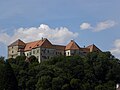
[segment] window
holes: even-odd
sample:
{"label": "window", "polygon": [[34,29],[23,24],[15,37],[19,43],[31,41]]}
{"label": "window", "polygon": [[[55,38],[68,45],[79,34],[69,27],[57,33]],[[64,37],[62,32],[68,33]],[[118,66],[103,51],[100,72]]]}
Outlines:
{"label": "window", "polygon": [[29,54],[31,55],[31,51]]}
{"label": "window", "polygon": [[35,51],[33,51],[33,54],[35,54]]}
{"label": "window", "polygon": [[41,51],[43,51],[44,54],[46,51],[45,49]]}
{"label": "window", "polygon": [[37,50],[37,53],[39,53],[39,50]]}
{"label": "window", "polygon": [[28,52],[27,55],[28,57]]}
{"label": "window", "polygon": [[14,53],[14,51],[11,52]]}
{"label": "window", "polygon": [[69,51],[68,54],[69,56]]}

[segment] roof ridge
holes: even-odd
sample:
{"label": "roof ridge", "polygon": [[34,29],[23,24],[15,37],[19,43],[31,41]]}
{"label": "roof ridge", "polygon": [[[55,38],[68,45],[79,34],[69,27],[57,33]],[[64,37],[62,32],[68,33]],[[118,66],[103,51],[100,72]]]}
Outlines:
{"label": "roof ridge", "polygon": [[80,49],[79,45],[73,40],[72,39],[68,45],[67,43],[66,50],[69,49]]}
{"label": "roof ridge", "polygon": [[17,39],[17,40],[13,42],[13,43],[8,46],[9,47],[10,46],[23,45],[23,44],[26,45],[26,43],[19,39]]}
{"label": "roof ridge", "polygon": [[[42,47],[43,43],[47,40],[48,42],[49,40],[45,38],[41,40],[43,41],[41,45]],[[52,44],[51,41],[50,43]]]}
{"label": "roof ridge", "polygon": [[41,46],[43,44],[45,40],[41,41],[43,40],[39,40],[38,42],[36,41],[37,42],[34,46],[33,48],[36,48],[36,45],[40,44],[38,43],[42,41],[42,43]]}
{"label": "roof ridge", "polygon": [[31,41],[26,43],[26,44],[36,42],[41,40],[34,40],[36,41]]}

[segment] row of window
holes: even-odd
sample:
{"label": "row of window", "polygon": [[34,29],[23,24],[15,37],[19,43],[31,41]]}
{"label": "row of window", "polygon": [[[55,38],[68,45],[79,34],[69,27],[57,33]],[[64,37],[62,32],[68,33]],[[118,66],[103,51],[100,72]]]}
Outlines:
{"label": "row of window", "polygon": [[35,54],[39,53],[39,50],[33,50],[33,54]]}
{"label": "row of window", "polygon": [[67,52],[68,57],[70,55],[82,54],[86,54],[88,52],[78,52],[80,53],[75,52],[69,53],[71,52]]}
{"label": "row of window", "polygon": [[44,49],[43,51],[42,49],[42,53],[54,53],[54,51]]}
{"label": "row of window", "polygon": [[59,55],[62,55],[62,52],[57,52],[49,50],[45,50],[47,49],[43,50],[42,49],[42,53],[45,53],[43,54],[48,53]]}
{"label": "row of window", "polygon": [[31,56],[33,54],[30,52],[26,54],[28,55],[26,56]]}

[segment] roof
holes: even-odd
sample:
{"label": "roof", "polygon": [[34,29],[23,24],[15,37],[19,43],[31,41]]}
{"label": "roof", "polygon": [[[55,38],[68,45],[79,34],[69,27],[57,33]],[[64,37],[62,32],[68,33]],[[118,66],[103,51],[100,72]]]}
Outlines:
{"label": "roof", "polygon": [[90,49],[90,52],[97,51],[102,51],[100,49],[93,44],[86,47],[86,48]]}
{"label": "roof", "polygon": [[53,48],[53,46],[49,40],[45,38],[43,44],[42,42],[41,47],[46,48]]}
{"label": "roof", "polygon": [[26,44],[21,40],[19,39],[17,40],[8,46],[8,47],[15,46],[25,46]]}
{"label": "roof", "polygon": [[34,48],[37,44],[39,41],[40,40],[32,42],[26,43],[26,45],[24,51],[28,51],[33,49],[31,48]]}
{"label": "roof", "polygon": [[88,48],[81,48],[80,50],[83,52],[89,53],[90,51],[90,49]]}
{"label": "roof", "polygon": [[54,48],[58,50],[65,50],[65,47],[67,46],[57,45],[53,45]]}
{"label": "roof", "polygon": [[71,40],[71,42],[66,46],[65,50],[79,50],[80,48],[77,43],[73,40]]}
{"label": "roof", "polygon": [[29,51],[33,49],[34,48],[40,47],[51,48],[52,46],[52,45],[46,38],[44,39],[35,41],[27,43],[26,42],[26,46],[24,50],[25,51]]}

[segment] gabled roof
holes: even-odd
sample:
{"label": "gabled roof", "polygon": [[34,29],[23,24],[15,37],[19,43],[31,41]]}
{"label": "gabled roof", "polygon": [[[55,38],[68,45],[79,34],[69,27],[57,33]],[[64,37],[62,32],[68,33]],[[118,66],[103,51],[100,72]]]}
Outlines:
{"label": "gabled roof", "polygon": [[46,48],[53,48],[53,46],[49,40],[45,38],[44,37],[43,44],[42,42],[41,47]]}
{"label": "gabled roof", "polygon": [[35,41],[27,43],[26,42],[26,46],[24,50],[25,51],[29,51],[33,49],[33,48],[42,47],[49,48],[50,47],[51,49],[52,45],[46,38],[44,39]]}
{"label": "gabled roof", "polygon": [[102,51],[100,49],[93,44],[86,47],[86,48],[90,49],[90,52],[98,51]]}
{"label": "gabled roof", "polygon": [[39,41],[40,40],[32,42],[26,43],[26,45],[24,51],[28,51],[33,50],[31,49],[35,47],[36,44],[37,46],[37,44]]}
{"label": "gabled roof", "polygon": [[8,47],[15,46],[25,46],[26,44],[21,40],[19,39],[17,40],[8,46]]}
{"label": "gabled roof", "polygon": [[77,43],[73,40],[71,40],[71,42],[66,46],[65,50],[79,50],[80,48]]}

